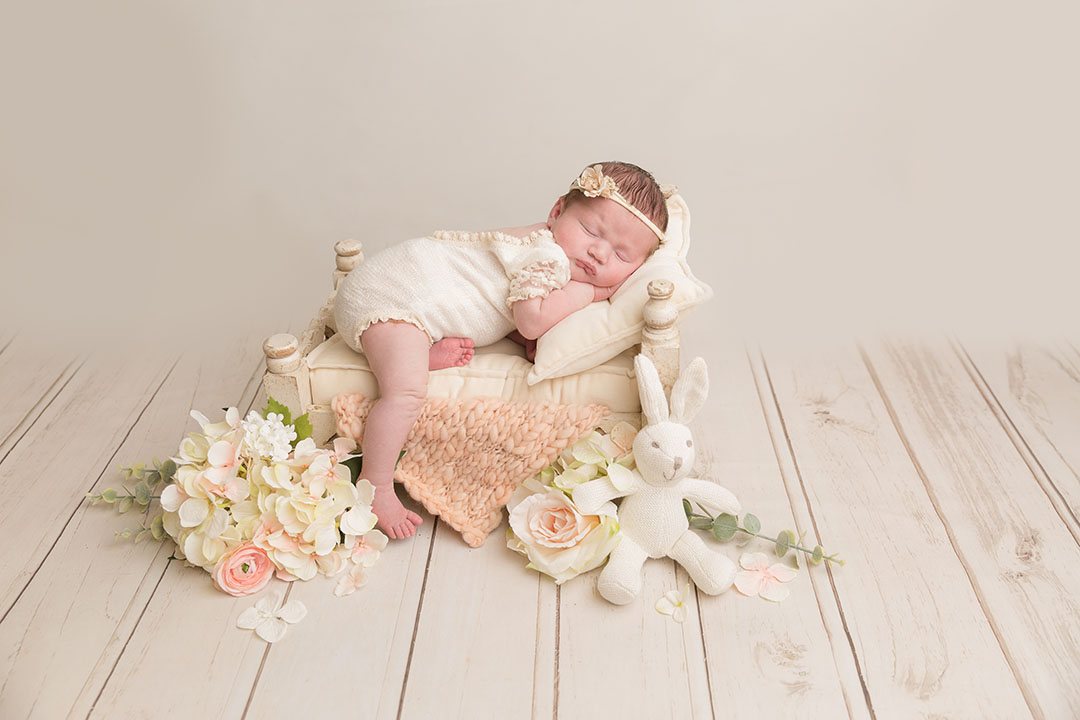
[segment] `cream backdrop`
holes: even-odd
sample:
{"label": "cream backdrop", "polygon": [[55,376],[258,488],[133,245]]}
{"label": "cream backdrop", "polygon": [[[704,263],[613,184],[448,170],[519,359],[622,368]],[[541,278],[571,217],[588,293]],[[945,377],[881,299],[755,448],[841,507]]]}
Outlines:
{"label": "cream backdrop", "polygon": [[693,213],[692,267],[717,293],[710,307],[691,316],[685,330],[689,350],[713,333],[820,338],[875,330],[1037,334],[1076,330],[1080,104],[1076,92],[1078,9],[1076,2],[713,0],[709,2],[412,0],[385,2],[249,0],[4,1],[0,2],[0,292],[4,325],[58,341],[209,342],[246,323],[315,309],[328,289],[332,242],[347,236],[363,240],[367,251],[438,228],[477,229],[538,221],[585,162],[628,159],[681,186]]}

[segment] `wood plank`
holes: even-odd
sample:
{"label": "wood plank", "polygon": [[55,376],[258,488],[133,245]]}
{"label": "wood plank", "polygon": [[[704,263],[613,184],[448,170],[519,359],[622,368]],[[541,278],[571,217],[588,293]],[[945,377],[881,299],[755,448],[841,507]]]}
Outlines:
{"label": "wood plank", "polygon": [[[526,568],[524,558],[505,547],[506,520],[492,533],[481,547],[474,549],[466,545],[459,535],[443,523],[438,525],[401,708],[401,718],[443,717],[468,718],[488,716],[498,707],[500,717],[529,717],[534,703],[551,702],[534,696],[553,693],[553,686],[533,688],[535,676],[545,677],[545,668],[536,668],[538,644],[553,643],[537,636],[538,629],[553,629],[549,620],[538,615],[539,583],[545,581]],[[552,659],[551,653],[540,653],[541,658]]]}
{"label": "wood plank", "polygon": [[765,352],[766,369],[798,467],[798,481],[809,505],[815,535],[823,536],[826,549],[839,549],[849,565],[829,573],[873,708],[878,716],[940,716],[1021,717],[1030,714],[1019,687],[939,516],[855,347],[845,347],[809,353]]}
{"label": "wood plank", "polygon": [[[0,714],[12,717],[62,717],[75,707],[77,715],[85,716],[113,667],[167,565],[172,543],[135,543],[112,537],[117,529],[139,526],[144,517],[134,512],[120,518],[108,507],[90,507],[84,501],[64,534],[0,626],[0,647],[15,648],[0,658]],[[251,337],[201,358],[193,353],[180,360],[115,455],[119,465],[171,455],[185,431],[194,429],[187,412],[194,407],[213,415],[222,404],[251,401],[261,372],[261,337]],[[95,484],[96,493],[109,486],[118,487],[122,479],[111,464]]]}
{"label": "wood plank", "polygon": [[[269,647],[245,715],[252,718],[296,716],[332,716],[345,707],[355,708],[351,714],[374,718],[396,718],[412,645],[413,634],[432,545],[435,519],[409,500],[405,504],[425,517],[414,538],[390,542],[371,572],[369,583],[344,599],[332,595],[337,580],[319,577],[309,582],[292,583],[290,598],[300,599],[308,609],[308,619],[293,628],[284,641]],[[317,694],[309,691],[315,686],[321,688]]]}
{"label": "wood plank", "polygon": [[653,717],[712,718],[696,596],[690,596],[687,620],[681,625],[654,610],[656,601],[670,590],[681,589],[687,578],[677,571],[673,559],[648,560],[643,567],[642,593],[631,603],[618,607],[603,600],[596,588],[599,569],[564,583],[560,591],[557,707],[559,717]]}
{"label": "wood plank", "polygon": [[1080,536],[1080,400],[1080,354],[1067,342],[1045,343],[1041,345],[1014,343],[1008,346],[968,340],[956,347],[961,360],[1049,499],[1076,537]]}
{"label": "wood plank", "polygon": [[[0,464],[0,491],[7,500],[0,505],[0,542],[6,551],[0,559],[0,611],[6,613],[27,585],[101,473],[112,464],[115,451],[157,391],[169,371],[172,361],[144,356],[98,357],[88,362],[43,413],[31,429]],[[28,488],[41,488],[32,493]]]}
{"label": "wood plank", "polygon": [[3,345],[0,354],[0,398],[4,398],[0,410],[0,461],[2,461],[71,378],[84,360],[72,352],[59,352],[42,348],[28,338],[18,337]]}
{"label": "wood plank", "polygon": [[[835,599],[822,568],[812,570],[814,583],[805,568],[789,586],[792,594],[779,604],[740,595],[734,590],[716,598],[698,594],[711,688],[721,717],[798,717],[811,707],[819,717],[870,717],[849,646],[841,628],[833,649],[819,602],[836,614]],[[767,387],[761,397],[744,347],[725,347],[708,355],[713,398],[694,424],[700,476],[716,481],[736,493],[746,512],[752,512],[762,520],[764,529],[774,534],[782,529],[797,527],[777,457],[789,453],[781,432],[775,449],[763,403],[774,404]],[[743,549],[704,536],[708,545],[736,560],[741,552],[772,552],[765,541],[753,541]],[[834,652],[840,659],[847,683],[846,694]]]}
{"label": "wood plank", "polygon": [[[1034,715],[1041,717],[1080,717],[1080,599],[1080,547],[1008,438],[954,352],[943,342],[904,345],[875,343],[866,350],[866,361],[927,487],[938,515],[945,520],[950,539],[965,567]],[[969,704],[979,693],[968,693]]]}

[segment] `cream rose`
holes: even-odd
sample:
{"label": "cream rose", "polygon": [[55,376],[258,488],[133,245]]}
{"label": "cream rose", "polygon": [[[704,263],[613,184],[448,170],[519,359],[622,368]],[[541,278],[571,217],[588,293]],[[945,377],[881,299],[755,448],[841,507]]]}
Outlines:
{"label": "cream rose", "polygon": [[275,569],[265,551],[250,543],[246,543],[230,550],[221,557],[214,570],[214,579],[217,586],[226,593],[235,596],[249,595],[262,589],[270,581]]}
{"label": "cream rose", "polygon": [[557,489],[550,489],[543,493],[539,493],[526,498],[514,508],[510,515],[510,526],[522,541],[530,545],[538,545],[551,548],[564,548],[574,546],[600,522],[595,516],[582,516],[565,493]]}

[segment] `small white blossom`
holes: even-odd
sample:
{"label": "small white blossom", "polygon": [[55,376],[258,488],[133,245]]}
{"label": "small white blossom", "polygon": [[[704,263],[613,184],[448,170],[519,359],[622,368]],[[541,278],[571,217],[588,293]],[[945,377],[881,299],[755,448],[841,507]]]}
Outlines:
{"label": "small white blossom", "polygon": [[296,439],[297,434],[293,425],[285,425],[283,415],[271,412],[264,418],[256,411],[251,411],[245,420],[241,424],[245,433],[245,442],[258,456],[269,458],[276,462],[284,462],[291,451],[291,442]]}

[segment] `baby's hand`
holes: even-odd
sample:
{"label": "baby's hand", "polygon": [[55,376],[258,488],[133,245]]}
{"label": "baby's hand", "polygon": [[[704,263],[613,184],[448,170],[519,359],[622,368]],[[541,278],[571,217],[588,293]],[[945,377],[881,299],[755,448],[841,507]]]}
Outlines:
{"label": "baby's hand", "polygon": [[611,295],[621,287],[622,283],[617,284],[617,285],[609,287],[593,286],[594,293],[593,302],[597,302],[602,300],[606,300],[611,297]]}

